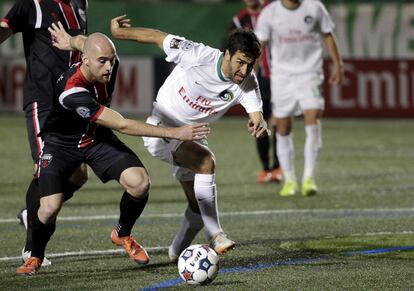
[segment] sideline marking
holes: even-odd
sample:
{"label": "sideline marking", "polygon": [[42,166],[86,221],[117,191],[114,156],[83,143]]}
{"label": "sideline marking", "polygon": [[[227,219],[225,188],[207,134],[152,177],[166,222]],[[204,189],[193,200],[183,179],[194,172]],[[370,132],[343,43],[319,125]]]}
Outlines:
{"label": "sideline marking", "polygon": [[[226,268],[219,271],[219,274],[223,273],[246,272],[250,272],[280,266],[300,265],[310,263],[314,263],[331,258],[328,256],[321,256],[321,257],[305,259],[301,259],[285,261],[277,261],[265,264],[260,264],[249,266],[238,266],[230,268]],[[414,250],[414,246],[403,246],[399,247],[388,248],[368,250],[354,251],[342,253],[342,255],[346,256],[361,255],[369,255],[373,254],[400,251],[409,251]],[[155,291],[160,289],[173,287],[180,284],[184,284],[184,281],[180,278],[165,281],[137,290],[144,291]]]}
{"label": "sideline marking", "polygon": [[[328,213],[341,215],[342,214],[357,214],[361,213],[366,214],[387,213],[392,214],[409,213],[410,215],[414,215],[414,208],[366,208],[360,209],[286,209],[266,210],[250,211],[228,212],[221,212],[219,216],[232,216],[255,215],[287,214],[321,214]],[[59,221],[72,221],[117,219],[120,215],[103,215],[81,216],[65,216],[56,218]],[[167,218],[182,217],[184,213],[167,213],[165,214],[152,214],[142,215],[141,218]],[[0,218],[0,223],[14,223],[20,221],[16,218]]]}

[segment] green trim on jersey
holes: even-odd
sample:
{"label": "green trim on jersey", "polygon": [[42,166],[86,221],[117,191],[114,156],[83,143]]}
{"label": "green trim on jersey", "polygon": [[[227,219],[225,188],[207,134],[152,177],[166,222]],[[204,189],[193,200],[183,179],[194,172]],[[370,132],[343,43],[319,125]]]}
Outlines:
{"label": "green trim on jersey", "polygon": [[217,73],[219,78],[224,82],[228,82],[229,80],[226,79],[223,75],[221,70],[221,66],[223,61],[224,53],[222,53],[219,58],[217,64]]}

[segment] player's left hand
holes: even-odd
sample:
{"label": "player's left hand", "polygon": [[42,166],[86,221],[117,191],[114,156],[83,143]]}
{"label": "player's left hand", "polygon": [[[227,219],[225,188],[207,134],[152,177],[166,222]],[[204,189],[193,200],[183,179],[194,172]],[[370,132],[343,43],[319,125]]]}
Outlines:
{"label": "player's left hand", "polygon": [[269,136],[271,135],[271,131],[268,129],[266,121],[262,120],[258,121],[255,121],[251,119],[249,119],[247,124],[247,128],[249,133],[256,138],[260,138],[266,136],[266,135]]}
{"label": "player's left hand", "polygon": [[174,128],[175,131],[174,136],[175,139],[186,141],[199,140],[206,138],[207,136],[210,132],[210,128],[208,127],[208,123],[196,123],[198,124],[193,124],[182,126],[178,128]]}
{"label": "player's left hand", "polygon": [[65,30],[61,22],[58,22],[57,25],[54,23],[52,23],[51,27],[48,28],[49,33],[50,32],[52,40],[52,45],[57,48],[63,50],[72,50],[72,48],[70,42],[71,37]]}

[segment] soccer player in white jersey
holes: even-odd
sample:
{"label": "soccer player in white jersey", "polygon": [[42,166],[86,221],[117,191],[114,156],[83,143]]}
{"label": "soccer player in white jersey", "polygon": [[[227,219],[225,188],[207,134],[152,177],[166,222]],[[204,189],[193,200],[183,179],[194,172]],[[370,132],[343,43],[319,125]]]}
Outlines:
{"label": "soccer player in white jersey", "polygon": [[305,197],[316,194],[318,189],[315,183],[315,171],[316,165],[322,145],[320,121],[324,107],[324,100],[320,90],[324,79],[322,64],[323,60],[323,51],[322,42],[324,43],[333,63],[333,69],[329,79],[330,84],[339,85],[343,78],[343,66],[333,33],[334,24],[324,5],[320,1],[310,0],[282,0],[273,2],[264,8],[261,13],[255,31],[263,45],[269,45],[271,50],[271,86],[273,113],[277,126],[277,151],[284,177],[284,185],[280,192],[280,196],[290,196],[299,191],[294,166],[294,155],[293,140],[291,131],[293,117],[301,113],[304,115],[306,138],[304,149],[304,166],[301,192]]}
{"label": "soccer player in white jersey", "polygon": [[[197,122],[214,122],[219,118],[231,107],[240,103],[249,115],[249,133],[258,138],[270,133],[262,114],[262,104],[257,81],[252,69],[261,51],[260,43],[253,32],[245,30],[236,30],[229,37],[228,44],[224,53],[217,49],[157,30],[146,28],[132,28],[124,15],[111,20],[111,31],[113,36],[118,39],[134,40],[138,42],[155,44],[165,52],[167,61],[176,63],[175,67],[158,92],[151,116],[147,119],[148,123],[161,126],[191,124]],[[184,215],[182,224],[169,249],[170,260],[175,261],[182,250],[189,246],[198,232],[205,226],[206,235],[211,241],[211,245],[217,253],[223,254],[234,248],[235,242],[227,238],[220,224],[217,206],[217,194],[215,180],[215,158],[205,139],[200,142],[185,142],[156,138],[145,138],[144,143],[149,152],[154,156],[172,165],[174,175],[181,184],[189,203]]]}

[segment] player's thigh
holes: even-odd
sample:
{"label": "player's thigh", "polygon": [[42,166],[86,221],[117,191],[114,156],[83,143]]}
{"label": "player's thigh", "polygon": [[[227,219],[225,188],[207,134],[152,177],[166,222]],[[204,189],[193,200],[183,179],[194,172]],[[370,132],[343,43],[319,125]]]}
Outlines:
{"label": "player's thigh", "polygon": [[306,75],[300,78],[298,81],[301,87],[297,89],[297,95],[299,99],[300,108],[301,108],[303,112],[308,111],[308,117],[311,118],[315,114],[320,114],[324,110],[325,102],[322,93],[323,75],[319,74],[309,74],[311,75]]}
{"label": "player's thigh", "polygon": [[144,168],[143,164],[137,155],[133,151],[117,138],[114,135],[113,138],[103,141],[95,143],[87,149],[85,160],[87,164],[91,167],[94,172],[104,183],[110,180],[115,180],[119,181],[122,173],[125,170],[132,167]]}
{"label": "player's thigh", "polygon": [[297,99],[295,95],[295,89],[294,82],[291,77],[277,75],[271,78],[271,95],[272,113],[275,117],[280,118],[284,118],[292,116],[296,114],[299,105]]}
{"label": "player's thigh", "polygon": [[50,107],[44,104],[36,102],[32,102],[25,106],[24,110],[25,114],[26,122],[26,126],[29,143],[32,158],[35,164],[37,164],[42,148],[43,144],[42,138],[38,135],[45,122],[46,119],[50,111]]}
{"label": "player's thigh", "polygon": [[40,196],[42,197],[64,192],[66,183],[74,171],[79,167],[83,160],[83,156],[78,149],[50,145],[46,142],[39,160],[37,174],[39,181]]}

